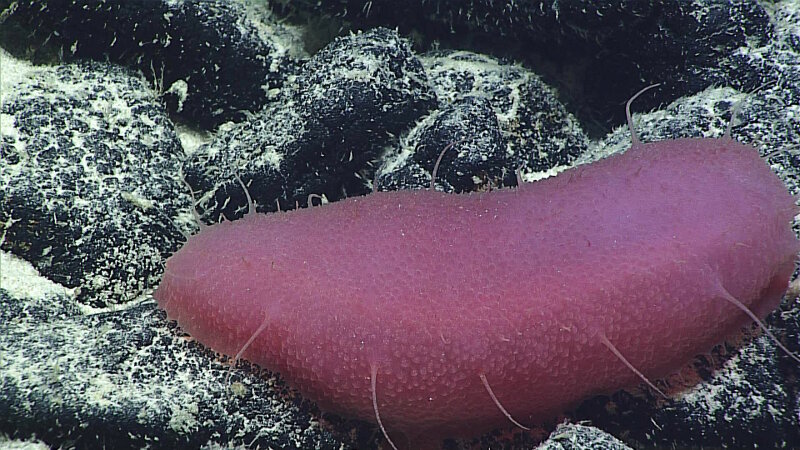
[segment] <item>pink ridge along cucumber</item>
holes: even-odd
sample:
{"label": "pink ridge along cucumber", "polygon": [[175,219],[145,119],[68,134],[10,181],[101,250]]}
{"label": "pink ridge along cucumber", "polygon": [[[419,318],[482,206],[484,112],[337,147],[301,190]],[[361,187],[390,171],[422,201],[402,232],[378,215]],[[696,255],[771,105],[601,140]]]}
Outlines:
{"label": "pink ridge along cucumber", "polygon": [[392,447],[404,433],[415,447],[437,448],[445,437],[474,436],[512,422],[521,426],[546,423],[593,394],[613,392],[666,377],[754,321],[758,322],[777,307],[788,286],[800,246],[790,224],[798,210],[790,193],[752,147],[736,142],[727,135],[720,139],[682,139],[640,144],[634,133],[632,149],[518,188],[466,194],[447,194],[431,190],[384,192],[290,212],[254,214],[205,228],[168,259],[163,279],[154,296],[167,315],[198,341],[222,354],[241,357],[276,372],[325,411],[378,423]]}

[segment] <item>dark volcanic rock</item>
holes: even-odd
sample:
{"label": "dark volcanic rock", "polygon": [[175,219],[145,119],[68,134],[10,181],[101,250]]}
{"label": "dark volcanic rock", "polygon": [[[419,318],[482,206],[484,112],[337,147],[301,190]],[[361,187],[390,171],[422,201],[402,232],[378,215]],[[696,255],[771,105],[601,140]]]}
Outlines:
{"label": "dark volcanic rock", "polygon": [[230,219],[244,212],[245,196],[234,177],[239,173],[262,210],[275,211],[278,198],[285,209],[293,207],[296,201],[305,206],[308,194],[324,195],[330,200],[368,192],[367,182],[362,175],[370,163],[393,136],[405,130],[435,105],[435,96],[429,87],[423,65],[397,33],[383,28],[337,39],[307,62],[293,81],[281,94],[281,101],[263,110],[248,121],[221,131],[213,142],[200,148],[188,161],[184,169],[188,183],[200,191],[208,202],[201,202],[215,221],[221,212]]}
{"label": "dark volcanic rock", "polygon": [[400,27],[401,31],[415,35],[422,45],[440,41],[453,48],[468,48],[492,54],[510,56],[536,66],[542,75],[565,91],[564,96],[574,100],[576,115],[587,121],[593,121],[606,130],[624,119],[619,107],[619,100],[631,96],[642,85],[659,82],[664,83],[662,98],[670,101],[684,95],[696,93],[711,85],[723,84],[749,91],[761,84],[769,71],[745,56],[739,49],[761,47],[770,40],[772,29],[768,12],[755,0],[730,2],[726,0],[602,2],[587,0],[533,0],[529,1],[491,0],[415,0],[400,2],[392,0],[299,0],[282,3],[285,10],[303,18],[318,16],[319,8],[341,17],[355,28],[378,26]]}
{"label": "dark volcanic rock", "polygon": [[[473,51],[432,50],[418,57],[398,33],[382,28],[337,39],[300,67],[267,36],[237,2],[157,1],[150,12],[130,2],[89,1],[85,12],[75,11],[76,1],[18,2],[14,12],[0,0],[0,22],[49,33],[66,23],[86,25],[52,35],[68,56],[95,49],[88,57],[106,54],[129,65],[141,55],[178,55],[164,60],[165,85],[178,94],[186,81],[185,118],[196,127],[232,117],[241,121],[221,126],[206,146],[181,148],[173,125],[143,76],[102,61],[35,68],[0,55],[0,181],[0,441],[36,437],[53,447],[100,448],[190,448],[241,445],[264,448],[371,449],[387,446],[375,426],[323,414],[297,396],[274,375],[242,363],[235,370],[168,323],[148,294],[161,275],[163,259],[183,240],[175,227],[192,228],[187,188],[179,181],[183,173],[200,194],[209,219],[238,217],[244,210],[244,195],[235,178],[239,174],[264,210],[271,210],[277,197],[285,209],[309,194],[325,194],[329,200],[368,192],[376,173],[380,189],[427,187],[437,155],[451,142],[437,173],[437,188],[464,191],[514,184],[517,166],[526,182],[630,147],[630,132],[621,127],[592,143],[574,117],[602,117],[620,125],[626,98],[646,84],[639,77],[672,83],[647,93],[633,105],[634,111],[658,110],[633,116],[640,140],[723,135],[738,102],[732,137],[756,147],[794,195],[800,190],[800,3],[653,2],[623,3],[470,1],[464,9],[428,10],[432,2],[390,2],[406,24],[432,23]],[[663,384],[668,400],[635,389],[589,400],[566,418],[587,423],[562,425],[542,444],[544,449],[705,448],[800,448],[798,379],[800,367],[764,337],[732,341]],[[467,442],[447,441],[445,449],[533,449],[563,417],[558,417],[538,434],[507,428]],[[766,321],[774,333],[795,352],[800,352],[800,306],[790,299]],[[530,44],[537,45],[542,71],[474,52],[478,48],[519,54]],[[225,84],[251,84],[257,89],[274,89],[240,117],[230,105],[256,98],[226,92]],[[371,12],[349,9],[348,18],[385,18],[388,2],[375,0]],[[565,107],[545,74],[567,74]],[[196,77],[213,63],[223,62],[201,83]],[[414,25],[424,41],[439,36]],[[224,62],[255,55],[251,65]],[[763,84],[759,92],[744,94],[741,88]],[[278,69],[257,74],[268,61]],[[175,12],[165,23],[164,10]],[[711,81],[723,87],[704,88]]]}
{"label": "dark volcanic rock", "polygon": [[125,0],[67,0],[24,0],[14,2],[6,21],[20,23],[35,35],[61,48],[61,55],[67,60],[82,58],[115,62],[139,69],[164,93],[171,108],[197,125],[212,128],[225,121],[243,119],[247,111],[254,112],[266,105],[295,69],[299,58],[303,57],[298,38],[288,27],[278,24],[270,17],[237,1],[207,0]]}
{"label": "dark volcanic rock", "polygon": [[14,253],[33,263],[44,275],[66,287],[78,289],[81,301],[97,307],[128,302],[159,282],[163,259],[175,250],[182,237],[166,217],[177,216],[178,209],[187,207],[188,196],[182,197],[178,172],[183,153],[172,125],[144,79],[134,73],[106,63],[90,63],[38,68],[14,64],[1,54],[4,66],[3,102],[0,109],[3,119],[0,147],[0,222],[1,248]]}
{"label": "dark volcanic rock", "polygon": [[279,379],[250,370],[239,370],[232,372],[210,352],[180,333],[150,301],[122,310],[91,314],[79,304],[71,293],[40,277],[20,260],[1,254],[4,270],[0,295],[0,355],[0,432],[19,438],[34,436],[55,448],[62,446],[86,449],[195,448],[215,442],[264,448],[339,449],[343,443],[321,427],[311,415],[309,405],[292,396]]}
{"label": "dark volcanic rock", "polygon": [[380,190],[413,189],[429,186],[432,170],[439,155],[447,146],[452,145],[442,156],[436,181],[446,191],[462,192],[516,184],[515,171],[546,171],[557,166],[566,166],[587,149],[588,139],[575,119],[556,98],[555,93],[534,74],[525,68],[482,55],[463,51],[443,52],[427,54],[422,60],[430,76],[430,83],[439,98],[439,108],[417,123],[393,151],[385,154],[377,179]]}
{"label": "dark volcanic rock", "polygon": [[622,442],[609,434],[590,426],[566,423],[560,425],[550,435],[547,441],[537,448],[537,450],[587,450],[592,449],[615,450],[627,450],[631,449]]}

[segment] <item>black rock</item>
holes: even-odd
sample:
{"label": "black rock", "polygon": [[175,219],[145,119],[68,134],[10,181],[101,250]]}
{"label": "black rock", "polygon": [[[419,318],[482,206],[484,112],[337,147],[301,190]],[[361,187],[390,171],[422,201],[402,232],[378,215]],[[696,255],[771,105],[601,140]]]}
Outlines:
{"label": "black rock", "polygon": [[[721,136],[736,106],[732,137],[756,147],[794,195],[800,193],[800,14],[792,2],[771,3],[769,23],[757,3],[683,2],[592,5],[576,1],[537,4],[477,1],[462,9],[428,14],[430,2],[391,3],[407,23],[432,23],[473,50],[490,46],[497,55],[535,43],[549,60],[537,71],[475,52],[432,51],[418,57],[398,33],[382,28],[337,39],[302,66],[273,86],[269,74],[258,76],[279,91],[231,124],[220,127],[210,142],[185,159],[172,124],[144,77],[104,62],[30,68],[2,54],[0,144],[0,434],[24,440],[35,436],[51,447],[162,448],[244,445],[263,448],[376,448],[383,440],[374,425],[322,414],[273,375],[241,362],[229,375],[227,364],[167,322],[148,294],[161,275],[163,261],[183,240],[176,228],[192,229],[187,188],[179,181],[183,173],[201,196],[208,219],[239,217],[246,208],[237,173],[266,212],[278,198],[283,209],[313,193],[334,199],[368,192],[377,170],[379,189],[427,187],[438,155],[449,144],[436,176],[439,188],[462,191],[515,184],[514,170],[521,165],[527,181],[630,147],[630,131],[622,126],[593,143],[586,136],[593,123],[578,124],[574,117],[604,117],[619,126],[625,100],[644,85],[638,75],[674,82],[645,94],[633,106],[634,111],[659,110],[633,116],[637,133],[644,142],[686,136]],[[685,390],[670,378],[669,400],[638,390],[590,399],[567,417],[587,424],[561,426],[543,444],[545,449],[716,447],[798,448],[798,365],[764,336],[733,342],[690,368]],[[509,428],[466,442],[447,441],[445,448],[531,449],[545,436]],[[790,300],[766,321],[772,332],[794,352],[800,352],[800,308]],[[155,8],[218,8],[223,16],[236,18],[240,7],[207,2],[163,2]],[[131,29],[118,12],[132,4],[85,2],[118,14],[103,16],[110,30]],[[25,1],[11,17],[28,14],[33,23],[58,22],[49,0],[40,14]],[[547,73],[569,74],[566,105],[558,100]],[[184,25],[169,34],[191,54],[199,50]],[[185,73],[201,73],[205,58],[186,59]],[[382,17],[386,2],[374,1],[369,17]],[[234,70],[218,79],[246,80],[249,73]],[[542,14],[517,14],[529,5],[542,6]],[[764,84],[759,91],[745,95],[741,88]],[[188,116],[192,125],[204,125],[206,118]],[[217,28],[213,13],[201,27]],[[66,11],[77,3],[57,2]],[[711,80],[725,87],[704,88]]]}
{"label": "black rock", "polygon": [[33,263],[42,274],[68,288],[77,288],[82,302],[98,307],[126,303],[158,283],[164,258],[171,254],[182,240],[180,233],[167,217],[177,217],[178,209],[188,206],[186,194],[181,197],[179,174],[182,150],[171,122],[142,77],[128,70],[105,63],[83,63],[51,67],[13,66],[10,59],[4,58],[4,68],[8,70],[0,113],[7,118],[0,143],[0,236],[0,248],[18,255]]}
{"label": "black rock", "polygon": [[451,48],[467,48],[499,56],[510,56],[534,66],[547,81],[563,90],[562,97],[570,99],[576,115],[603,132],[625,119],[619,108],[619,101],[632,95],[641,86],[658,82],[664,83],[661,98],[670,101],[682,96],[696,93],[711,85],[724,84],[743,90],[751,90],[763,83],[769,72],[760,61],[740,50],[765,46],[772,36],[770,16],[756,0],[730,2],[726,0],[602,2],[587,0],[541,0],[519,1],[475,0],[408,1],[380,0],[299,0],[280,3],[286,12],[305,20],[318,16],[319,9],[341,17],[345,24],[354,28],[381,26],[397,27],[404,32],[415,36],[422,47],[441,42]]}
{"label": "black rock", "polygon": [[482,55],[463,51],[449,52],[441,51],[427,54],[423,60],[440,103],[439,108],[417,123],[393,151],[383,155],[383,162],[377,177],[380,190],[413,189],[429,186],[432,172],[439,155],[448,148],[442,155],[436,181],[446,191],[463,192],[517,184],[515,171],[532,172],[546,171],[557,166],[565,166],[587,150],[588,140],[576,120],[557,99],[554,92],[533,73],[519,66]]}
{"label": "black rock", "polygon": [[187,181],[210,201],[201,203],[215,221],[221,213],[230,219],[240,216],[246,209],[245,196],[234,176],[239,175],[262,210],[274,211],[279,200],[283,209],[292,208],[296,202],[305,205],[309,194],[323,195],[329,200],[367,193],[369,180],[362,175],[372,170],[371,162],[391,139],[404,131],[435,105],[435,96],[428,84],[423,66],[406,42],[393,31],[378,29],[337,39],[309,60],[282,93],[280,101],[255,115],[249,120],[219,132],[216,139],[193,154],[184,167]]}
{"label": "black rock", "polygon": [[272,97],[294,71],[299,59],[305,56],[300,48],[297,34],[257,9],[235,1],[209,0],[125,0],[21,0],[13,3],[5,20],[18,23],[31,34],[60,48],[60,55],[68,61],[80,58],[114,62],[141,70],[164,95],[170,108],[196,125],[211,129],[225,121],[242,120],[248,111],[255,112],[271,102]]}
{"label": "black rock", "polygon": [[344,442],[324,429],[312,415],[313,407],[294,396],[276,377],[245,368],[232,371],[211,352],[190,340],[165,319],[165,314],[150,301],[114,311],[88,314],[70,293],[32,273],[32,269],[4,254],[2,260],[6,278],[0,291],[0,309],[3,313],[0,330],[0,433],[22,440],[33,436],[51,446],[85,449],[196,448],[215,442],[265,448],[339,449]]}

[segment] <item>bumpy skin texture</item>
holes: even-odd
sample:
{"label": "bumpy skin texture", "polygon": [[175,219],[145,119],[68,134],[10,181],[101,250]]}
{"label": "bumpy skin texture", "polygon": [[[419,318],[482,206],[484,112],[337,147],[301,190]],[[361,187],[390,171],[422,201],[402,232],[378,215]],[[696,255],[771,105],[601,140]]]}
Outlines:
{"label": "bumpy skin texture", "polygon": [[327,411],[374,421],[370,381],[371,370],[376,369],[378,407],[385,427],[434,440],[444,436],[473,435],[508,423],[480,382],[483,373],[502,405],[519,421],[530,424],[549,420],[588,396],[635,385],[641,380],[603,344],[604,336],[650,380],[666,376],[750,322],[725,296],[728,292],[762,317],[777,306],[792,274],[798,243],[789,224],[797,209],[786,189],[752,148],[728,139],[685,139],[639,145],[626,152],[517,189],[458,195],[427,191],[388,192],[287,213],[248,216],[241,220],[215,225],[193,237],[167,263],[164,280],[154,295],[170,317],[201,343],[229,356],[237,353],[263,322],[267,324],[242,357],[282,374],[288,382]]}

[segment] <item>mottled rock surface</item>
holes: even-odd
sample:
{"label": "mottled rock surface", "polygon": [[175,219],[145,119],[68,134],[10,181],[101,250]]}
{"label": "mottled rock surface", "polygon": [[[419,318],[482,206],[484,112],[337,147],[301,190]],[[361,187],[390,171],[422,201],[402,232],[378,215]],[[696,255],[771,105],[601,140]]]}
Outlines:
{"label": "mottled rock surface", "polygon": [[268,103],[295,70],[299,61],[307,57],[299,43],[300,37],[297,30],[278,23],[265,8],[234,1],[210,0],[163,1],[139,0],[128,1],[112,0],[23,0],[19,1],[0,1],[0,10],[8,8],[4,19],[8,26],[17,25],[25,30],[25,38],[34,40],[28,48],[36,48],[34,42],[47,41],[65,60],[86,59],[115,62],[141,71],[162,93],[170,109],[195,124],[207,128],[213,128],[227,120],[242,120],[248,112],[256,112]]}
{"label": "mottled rock surface", "polygon": [[215,221],[221,212],[228,218],[239,217],[246,208],[245,196],[235,177],[239,176],[247,185],[260,210],[275,211],[279,199],[283,209],[293,208],[296,201],[305,206],[309,194],[324,195],[329,201],[368,192],[370,164],[379,156],[381,149],[435,106],[435,95],[429,86],[423,65],[404,40],[393,31],[381,28],[336,39],[304,64],[290,86],[281,92],[279,101],[243,122],[231,126],[218,134],[212,142],[201,147],[188,158],[183,170],[190,185],[202,193],[202,206]]}
{"label": "mottled rock surface", "polygon": [[287,12],[306,20],[318,17],[320,8],[339,19],[341,26],[357,28],[380,26],[396,27],[415,37],[422,47],[440,41],[445,45],[463,49],[465,45],[480,51],[511,56],[532,65],[574,103],[573,109],[582,120],[600,122],[604,128],[619,123],[624,119],[619,107],[619,101],[632,95],[637,87],[663,81],[659,100],[673,100],[681,96],[694,94],[714,84],[728,85],[741,90],[751,90],[770,79],[770,70],[741,49],[767,46],[774,35],[774,21],[769,17],[774,4],[752,0],[731,2],[726,0],[603,2],[588,0],[540,0],[518,1],[476,0],[413,0],[401,2],[390,0],[298,0],[279,3]]}
{"label": "mottled rock surface", "polygon": [[[264,212],[306,203],[309,194],[323,194],[330,201],[379,189],[421,188],[429,185],[435,161],[446,146],[436,179],[437,189],[459,192],[515,185],[515,169],[528,182],[629,147],[630,132],[622,126],[624,100],[650,82],[666,82],[636,101],[634,119],[641,140],[722,135],[738,102],[732,136],[757,148],[794,194],[800,193],[800,1],[594,3],[581,1],[544,2],[325,0],[318,5],[364,31],[328,39],[309,51],[301,45],[323,35],[325,17],[304,1],[291,2],[295,16],[315,19],[302,33],[264,13],[261,5],[219,1],[169,0],[148,3],[113,1],[0,1],[0,46],[15,52],[0,55],[0,447],[45,445],[84,448],[151,448],[247,446],[265,448],[377,448],[382,439],[375,426],[326,415],[291,391],[276,375],[241,362],[235,370],[166,321],[149,294],[161,275],[164,259],[182,243],[181,233],[194,229],[188,180],[206,222],[241,216],[246,207],[238,174]],[[532,434],[510,428],[467,442],[445,442],[445,448],[533,449],[542,441],[543,449],[800,447],[798,366],[764,337],[752,332],[702,357],[675,377],[661,382],[669,400],[639,389],[593,398]],[[766,322],[794,352],[800,352],[800,305],[789,298]]]}
{"label": "mottled rock surface", "polygon": [[4,56],[2,87],[2,138],[0,145],[0,232],[4,238],[0,247],[28,259],[46,276],[68,288],[78,289],[79,298],[96,307],[126,303],[157,284],[163,259],[176,249],[180,235],[167,218],[186,206],[188,197],[181,198],[180,182],[175,175],[180,167],[182,151],[174,127],[143,78],[125,69],[108,64],[88,62],[51,67],[34,67],[14,63]]}
{"label": "mottled rock surface", "polygon": [[533,72],[512,63],[465,51],[437,51],[424,55],[423,60],[439,102],[439,108],[417,123],[392,151],[384,155],[384,162],[377,172],[378,188],[382,190],[415,189],[429,186],[434,166],[443,150],[436,181],[440,189],[450,192],[462,192],[516,185],[515,170],[540,171],[568,164],[587,149],[589,141],[576,120],[557,99],[554,91]]}

